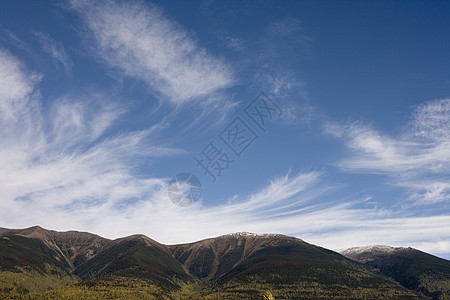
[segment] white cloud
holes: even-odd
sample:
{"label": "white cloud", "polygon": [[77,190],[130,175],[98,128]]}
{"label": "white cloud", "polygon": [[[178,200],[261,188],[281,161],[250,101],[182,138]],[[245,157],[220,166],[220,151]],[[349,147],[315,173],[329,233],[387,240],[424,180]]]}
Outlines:
{"label": "white cloud", "polygon": [[[347,226],[332,232],[320,233],[315,232],[303,235],[305,239],[313,243],[318,243],[329,247],[332,249],[339,249],[357,246],[371,245],[378,244],[403,247],[413,247],[420,250],[436,254],[444,254],[448,255],[450,252],[450,244],[447,242],[450,237],[447,229],[450,225],[450,216],[446,215],[423,217],[375,218],[362,211],[357,210],[353,212],[354,221],[346,220],[341,224]],[[360,216],[357,215],[359,211]]]}
{"label": "white cloud", "polygon": [[300,79],[295,67],[304,57],[308,56],[311,49],[312,41],[306,34],[299,20],[292,18],[287,18],[269,24],[264,30],[262,39],[255,50],[249,54],[253,57],[248,61],[256,60],[255,73],[250,76],[254,76],[254,86],[263,91],[273,98],[281,108],[283,112],[280,119],[285,124],[290,125],[303,124],[309,125],[312,121],[321,117],[316,108],[309,102],[309,95],[304,81]]}
{"label": "white cloud", "polygon": [[127,75],[140,79],[149,84],[152,89],[162,96],[175,103],[182,103],[207,96],[233,84],[233,77],[231,69],[224,61],[213,56],[200,46],[196,42],[181,26],[170,20],[156,7],[139,3],[122,2],[118,3],[112,1],[95,3],[78,1],[72,1],[72,7],[81,14],[94,38],[97,47],[96,52],[100,57],[110,65],[122,71]]}
{"label": "white cloud", "polygon": [[41,45],[44,51],[48,54],[55,60],[63,65],[66,71],[70,71],[72,67],[72,62],[70,58],[67,54],[63,46],[59,43],[52,39],[49,34],[47,34],[40,32],[32,32],[35,38]]}
{"label": "white cloud", "polygon": [[269,24],[265,29],[265,38],[263,42],[264,51],[260,54],[267,59],[272,60],[276,58],[280,58],[284,59],[289,58],[289,63],[296,63],[305,55],[311,51],[312,43],[312,39],[307,36],[302,26],[300,21],[294,18],[286,18]]}
{"label": "white cloud", "polygon": [[315,120],[321,118],[320,114],[315,107],[311,105],[305,83],[297,78],[295,74],[287,69],[283,69],[276,66],[266,65],[264,71],[256,72],[254,85],[266,93],[269,97],[275,101],[280,108],[282,112],[281,116],[278,118],[280,122],[286,125],[294,125],[299,124],[308,125]]}
{"label": "white cloud", "polygon": [[244,51],[246,48],[245,44],[243,40],[239,38],[228,36],[224,36],[222,37],[225,42],[227,47],[233,50],[240,52]]}
{"label": "white cloud", "polygon": [[[59,207],[55,201],[41,203],[41,207],[35,207],[33,203],[15,207],[16,216],[23,216],[30,222],[61,230],[77,229],[90,231],[111,238],[128,235],[139,232],[166,244],[189,242],[233,232],[242,231],[261,233],[279,233],[297,236],[309,242],[332,249],[349,247],[357,245],[382,244],[397,246],[410,246],[436,254],[450,254],[449,244],[441,242],[449,239],[450,217],[445,215],[425,217],[397,217],[390,212],[376,209],[369,205],[364,206],[368,199],[357,200],[343,203],[337,201],[325,202],[321,201],[323,197],[329,196],[336,187],[331,187],[322,181],[322,172],[310,172],[276,178],[260,191],[246,197],[236,196],[231,203],[207,207],[199,203],[190,207],[179,207],[174,205],[167,196],[167,179],[154,179],[115,188],[111,192],[119,197],[133,196],[137,190],[146,190],[147,194],[142,193],[140,201],[130,202],[123,206],[112,198],[106,201],[93,203],[73,202],[70,207]],[[53,195],[63,204],[68,191],[70,198],[77,198],[78,188]],[[92,188],[97,190],[100,180],[92,182]],[[29,214],[31,210],[41,212],[38,214]]]}
{"label": "white cloud", "polygon": [[2,50],[0,54],[0,124],[0,193],[2,197],[0,204],[0,218],[3,224],[22,224],[30,222],[40,224],[53,220],[66,213],[77,215],[83,209],[94,207],[114,206],[130,199],[140,199],[149,193],[160,180],[136,175],[134,169],[140,158],[150,159],[159,156],[175,155],[180,150],[161,147],[152,139],[154,131],[158,131],[158,124],[143,131],[125,132],[115,135],[105,134],[117,118],[123,114],[124,110],[107,96],[97,93],[74,96],[67,95],[53,101],[50,109],[46,112],[42,107],[37,85],[38,77],[27,71],[16,58]]}
{"label": "white cloud", "polygon": [[222,30],[217,30],[216,32],[216,36],[220,39],[221,43],[229,49],[240,53],[244,53],[245,50],[247,50],[246,42],[242,39],[238,37],[232,36]]}
{"label": "white cloud", "polygon": [[[341,203],[337,200],[324,202],[337,187],[322,181],[323,172],[307,172],[275,178],[264,188],[248,196],[236,196],[231,203],[209,207],[201,203],[184,209],[173,205],[166,192],[167,178],[148,178],[135,173],[133,169],[136,158],[142,155],[150,157],[177,153],[177,149],[166,149],[148,141],[157,128],[111,136],[104,134],[124,111],[118,105],[106,105],[102,100],[106,96],[89,94],[80,96],[66,95],[54,101],[48,119],[40,106],[37,84],[39,76],[27,71],[17,59],[4,51],[0,51],[0,80],[0,122],[0,186],[0,216],[3,226],[22,227],[38,224],[48,228],[62,230],[87,230],[110,238],[141,232],[164,243],[188,242],[235,231],[265,232],[291,234],[329,248],[338,248],[360,244],[388,243],[397,246],[412,246],[438,253],[449,252],[448,243],[441,243],[449,238],[450,216],[415,217],[396,217],[388,212],[368,207],[360,208],[362,201]],[[429,165],[427,171],[446,175],[444,169],[429,161],[436,157],[446,164],[445,155],[434,155],[408,160],[425,148],[428,152],[443,146],[445,138],[426,146],[416,142],[387,140],[381,135],[363,126],[353,125],[344,133],[356,153],[361,153],[385,165],[380,170],[397,174],[404,170],[413,171]],[[441,180],[429,193],[433,198],[449,190]],[[398,157],[402,161],[400,165],[394,164]],[[368,170],[366,163],[361,170]]]}
{"label": "white cloud", "polygon": [[[295,235],[308,241],[330,248],[339,248],[363,244],[387,243],[392,245],[413,246],[434,253],[449,253],[448,243],[439,242],[449,238],[447,229],[450,225],[450,219],[447,215],[419,218],[394,218],[387,212],[368,207],[355,209],[355,204],[366,203],[369,198],[355,202],[322,201],[338,188],[323,181],[323,172],[307,172],[275,178],[264,188],[248,196],[235,196],[233,201],[211,207],[199,203],[190,207],[178,207],[171,202],[167,194],[168,178],[145,178],[132,173],[132,161],[143,148],[144,138],[152,132],[136,132],[108,138],[97,139],[123,111],[114,107],[108,109],[100,105],[95,107],[95,114],[91,113],[92,105],[80,100],[62,98],[55,102],[51,111],[54,121],[47,125],[39,110],[27,111],[23,118],[15,121],[17,131],[6,133],[0,128],[0,134],[11,134],[4,139],[9,143],[0,143],[1,164],[0,175],[0,191],[2,198],[0,205],[0,219],[5,226],[18,228],[38,224],[47,228],[62,230],[84,230],[112,238],[141,232],[163,243],[190,242],[205,238],[238,231],[281,233]],[[13,64],[17,62],[10,57],[3,62]],[[23,74],[17,73],[12,78],[23,78]],[[28,97],[28,105],[36,100]],[[157,151],[145,155],[159,155]],[[160,151],[173,153],[174,149]],[[58,135],[59,130],[65,134]]]}
{"label": "white cloud", "polygon": [[87,95],[70,96],[66,95],[55,100],[49,110],[49,115],[52,131],[51,139],[54,144],[69,146],[91,143],[100,137],[126,110],[113,101],[105,101],[108,97],[100,93],[85,94]]}
{"label": "white cloud", "polygon": [[27,109],[27,99],[33,94],[34,86],[40,79],[40,75],[29,72],[25,72],[21,63],[9,53],[2,49],[0,49],[0,111],[2,119],[2,125],[6,126],[3,122],[17,119],[20,113]]}
{"label": "white cloud", "polygon": [[424,242],[418,243],[415,247],[425,252],[444,253],[449,253],[450,249],[450,241],[446,240],[435,240],[437,241],[429,242]]}
{"label": "white cloud", "polygon": [[410,131],[405,136],[390,136],[378,132],[369,125],[358,122],[342,125],[327,123],[325,131],[345,140],[346,144],[352,155],[338,164],[342,169],[353,172],[374,173],[386,174],[391,177],[393,184],[409,188],[409,199],[421,204],[441,202],[450,199],[450,192],[448,182],[450,175],[450,121],[450,98],[428,102],[420,106],[414,111],[412,121],[409,127]]}
{"label": "white cloud", "polygon": [[29,53],[31,52],[27,44],[24,42],[14,34],[8,30],[4,29],[0,29],[1,32],[0,37],[0,41],[4,42],[13,46],[17,48],[18,49],[23,50]]}
{"label": "white cloud", "polygon": [[415,135],[420,138],[424,139],[425,141],[437,143],[450,141],[450,99],[441,99],[439,100],[435,100],[421,105],[414,111],[412,124],[414,128]]}

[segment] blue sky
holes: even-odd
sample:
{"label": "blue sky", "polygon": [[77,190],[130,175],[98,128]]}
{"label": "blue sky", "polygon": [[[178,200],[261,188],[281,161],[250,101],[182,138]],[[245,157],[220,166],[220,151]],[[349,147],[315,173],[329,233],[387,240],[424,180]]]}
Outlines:
{"label": "blue sky", "polygon": [[[450,259],[450,34],[450,2],[441,1],[232,1],[88,2],[75,1],[3,1],[0,6],[0,226],[18,228],[38,224],[49,229],[90,231],[110,238],[141,232],[163,243],[182,243],[238,231],[288,234],[331,249],[373,244],[414,247]],[[183,172],[193,173],[201,181],[203,192],[200,201],[189,207],[178,207],[169,200],[166,187],[173,176]],[[224,159],[231,161],[221,173],[211,165],[216,181],[193,158],[204,159],[208,145],[214,145],[220,152],[215,161],[224,168]],[[224,142],[236,123],[248,134],[240,139],[241,151],[234,152]],[[255,102],[264,115],[264,126],[260,127],[246,108],[254,109]],[[263,102],[277,109],[264,111]]]}

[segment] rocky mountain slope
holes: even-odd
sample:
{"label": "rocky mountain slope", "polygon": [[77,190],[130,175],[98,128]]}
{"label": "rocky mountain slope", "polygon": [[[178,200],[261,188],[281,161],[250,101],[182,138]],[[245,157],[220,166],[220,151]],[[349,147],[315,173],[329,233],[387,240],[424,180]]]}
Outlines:
{"label": "rocky mountain slope", "polygon": [[[385,271],[378,256],[369,257],[366,251],[343,251],[344,256],[336,252],[309,244],[297,238],[273,234],[260,235],[247,233],[236,233],[187,244],[173,245],[163,245],[143,235],[135,235],[114,240],[109,240],[93,234],[73,231],[59,233],[36,226],[25,229],[0,229],[0,294],[8,297],[29,295],[33,297],[58,298],[67,296],[86,297],[132,298],[136,296],[152,299],[163,296],[169,299],[191,298],[196,299],[261,299],[264,294],[270,293],[278,299],[309,298],[341,298],[358,299],[362,297],[371,298],[419,298],[426,295],[437,298],[445,295],[444,290],[421,289],[416,285],[409,285],[400,274]],[[443,273],[448,272],[448,261],[444,260],[437,265]],[[420,265],[424,255],[414,255],[411,259]],[[381,248],[371,252],[378,255],[389,251]],[[411,272],[398,269],[407,279]],[[432,281],[435,277],[426,277]]]}
{"label": "rocky mountain slope", "polygon": [[367,265],[379,271],[383,274],[393,278],[407,288],[422,294],[430,296],[434,298],[450,299],[450,261],[434,256],[412,248],[394,247],[375,245],[374,246],[356,247],[336,251],[353,260]]}

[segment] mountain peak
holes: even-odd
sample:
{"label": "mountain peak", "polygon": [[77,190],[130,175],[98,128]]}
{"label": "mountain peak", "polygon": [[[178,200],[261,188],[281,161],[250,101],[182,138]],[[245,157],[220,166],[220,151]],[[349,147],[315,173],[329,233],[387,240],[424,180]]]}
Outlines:
{"label": "mountain peak", "polygon": [[114,241],[139,241],[149,245],[153,245],[158,244],[158,245],[160,244],[156,241],[143,234],[136,234],[132,235],[117,239]]}
{"label": "mountain peak", "polygon": [[383,245],[367,245],[369,246],[354,247],[346,249],[336,249],[335,251],[346,257],[361,263],[366,263],[375,259],[378,257],[383,256],[395,255],[402,252],[408,251],[414,248],[396,247],[389,246]]}
{"label": "mountain peak", "polygon": [[395,247],[383,245],[367,245],[369,246],[364,246],[354,247],[343,249],[336,249],[335,251],[345,256],[346,255],[355,255],[365,253],[371,253],[375,252],[380,253],[391,253],[396,251],[397,250],[402,250],[407,248],[399,247]]}
{"label": "mountain peak", "polygon": [[256,237],[267,238],[280,237],[284,237],[284,235],[278,234],[273,234],[265,233],[261,234],[248,232],[237,232],[235,233],[231,233],[220,236],[218,237],[221,238],[225,238],[229,237],[234,238],[244,238],[251,237],[255,238]]}
{"label": "mountain peak", "polygon": [[[179,296],[181,285],[195,283],[195,292],[199,286],[214,299],[221,299],[225,295],[232,295],[237,299],[254,297],[257,291],[271,290],[280,296],[287,295],[328,298],[332,295],[348,295],[348,291],[356,286],[371,298],[386,298],[393,295],[413,297],[423,292],[433,296],[448,294],[449,262],[411,248],[398,248],[381,245],[375,245],[338,250],[351,261],[332,251],[305,242],[298,238],[277,234],[261,234],[245,232],[232,233],[188,244],[163,245],[141,233],[113,240],[106,239],[90,233],[73,231],[61,232],[46,230],[39,226],[24,229],[0,229],[0,268],[31,270],[36,281],[43,275],[53,276],[56,288],[67,284],[59,274],[64,274],[91,287],[94,282],[96,286],[100,281],[117,282],[122,288],[124,283],[134,283],[142,280],[153,283],[162,291],[172,291]],[[320,294],[310,294],[311,282]],[[437,291],[434,282],[443,282],[442,288]],[[67,286],[67,292],[73,295],[73,286]],[[6,290],[0,288],[0,298],[4,298],[2,292]],[[15,283],[10,282],[11,290],[15,289]],[[352,282],[352,286],[347,286],[347,282]],[[31,283],[26,287],[31,289]],[[214,289],[208,290],[211,285]]]}
{"label": "mountain peak", "polygon": [[55,233],[55,231],[49,230],[47,230],[37,225],[31,227],[19,230],[14,230],[13,232],[18,235],[20,235],[26,237],[34,238],[45,239],[49,233]]}
{"label": "mountain peak", "polygon": [[38,225],[34,225],[36,226],[32,226],[28,228],[25,229],[32,230],[45,230],[44,228]]}

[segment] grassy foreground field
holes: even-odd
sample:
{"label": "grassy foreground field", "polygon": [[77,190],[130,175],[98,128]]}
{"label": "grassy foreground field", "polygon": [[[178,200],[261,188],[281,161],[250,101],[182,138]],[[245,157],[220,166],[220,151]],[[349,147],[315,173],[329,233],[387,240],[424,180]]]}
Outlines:
{"label": "grassy foreground field", "polygon": [[420,299],[414,294],[401,289],[395,290],[388,286],[384,289],[366,288],[352,288],[337,285],[326,286],[316,283],[282,284],[275,285],[258,282],[240,282],[232,281],[220,286],[212,287],[206,283],[194,282],[189,284],[179,283],[179,289],[168,291],[148,281],[126,277],[112,277],[107,280],[102,280],[82,283],[74,278],[36,274],[32,272],[17,273],[11,272],[1,272],[1,286],[0,299],[7,299],[301,299]]}

